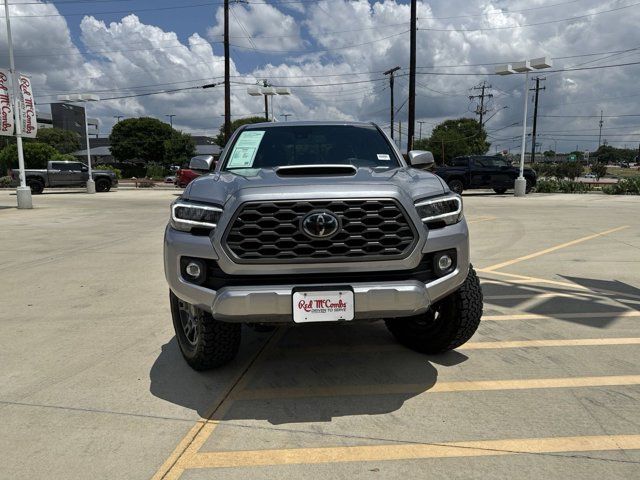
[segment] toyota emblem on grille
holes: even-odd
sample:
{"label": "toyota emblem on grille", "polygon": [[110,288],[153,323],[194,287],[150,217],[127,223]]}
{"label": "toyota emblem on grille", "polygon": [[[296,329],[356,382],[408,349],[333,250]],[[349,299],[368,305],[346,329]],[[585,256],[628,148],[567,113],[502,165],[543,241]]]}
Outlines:
{"label": "toyota emblem on grille", "polygon": [[338,231],[340,226],[338,218],[333,214],[327,211],[315,211],[303,218],[301,224],[303,232],[310,237],[315,238],[327,238],[332,236]]}

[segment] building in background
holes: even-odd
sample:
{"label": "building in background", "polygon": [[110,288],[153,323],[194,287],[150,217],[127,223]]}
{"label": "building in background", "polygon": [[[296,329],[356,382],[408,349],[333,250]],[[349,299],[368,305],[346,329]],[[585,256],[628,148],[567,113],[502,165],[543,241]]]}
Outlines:
{"label": "building in background", "polygon": [[[79,134],[83,143],[85,138],[84,115],[84,108],[69,104],[56,103],[51,105],[51,113],[37,112],[37,118],[38,128],[59,128],[65,130],[70,130]],[[97,118],[88,118],[88,127],[90,137],[98,138],[99,133],[99,122]]]}

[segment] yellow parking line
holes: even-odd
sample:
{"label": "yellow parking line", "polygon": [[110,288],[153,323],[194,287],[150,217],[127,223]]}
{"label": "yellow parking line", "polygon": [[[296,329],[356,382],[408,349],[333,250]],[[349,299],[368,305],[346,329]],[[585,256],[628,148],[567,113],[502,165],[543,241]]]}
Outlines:
{"label": "yellow parking line", "polygon": [[398,444],[366,446],[283,449],[199,453],[192,458],[188,468],[219,468],[331,463],[383,461],[436,458],[495,456],[500,455],[535,454],[570,452],[609,451],[632,450],[640,449],[640,435],[606,435],[598,436],[535,438],[454,442],[435,444]]}
{"label": "yellow parking line", "polygon": [[503,380],[467,381],[439,382],[431,386],[427,384],[402,384],[346,385],[322,387],[311,386],[307,387],[271,388],[265,388],[246,390],[238,395],[238,400],[258,400],[269,399],[347,396],[359,396],[405,394],[485,391],[514,390],[564,388],[576,388],[609,386],[640,385],[640,375],[625,375],[619,376],[549,378]]}
{"label": "yellow parking line", "polygon": [[[620,338],[597,338],[575,339],[551,339],[502,341],[468,342],[455,350],[472,350],[511,349],[557,347],[598,346],[625,345],[640,345],[640,337],[622,337]],[[354,354],[367,353],[412,352],[408,348],[396,343],[389,344],[325,345],[318,346],[279,348],[276,353],[285,356],[331,354]]]}
{"label": "yellow parking line", "polygon": [[[582,291],[589,291],[610,296],[617,296],[636,299],[640,299],[640,295],[631,294],[631,293],[599,288],[600,287],[587,287],[577,284],[552,280],[536,277],[526,276],[503,272],[497,271],[492,271],[488,272],[481,269],[476,269],[477,272],[482,273],[488,273],[517,279],[515,281],[506,283],[545,283]],[[486,279],[481,279],[483,283],[487,281]]]}
{"label": "yellow parking line", "polygon": [[587,236],[551,247],[514,259],[483,268],[482,271],[489,272],[496,270],[530,259],[534,258],[571,246],[596,238],[610,234],[630,227],[629,225],[625,225]]}
{"label": "yellow parking line", "polygon": [[561,339],[539,340],[500,341],[484,342],[470,342],[458,348],[458,350],[473,350],[496,349],[536,348],[553,347],[599,346],[624,345],[640,345],[640,337],[626,337],[622,338],[599,338],[577,339]]}
{"label": "yellow parking line", "polygon": [[544,314],[511,314],[489,315],[484,315],[482,318],[483,321],[500,321],[523,320],[572,319],[605,318],[636,317],[640,317],[640,311],[630,310],[626,310],[624,311],[572,313]]}

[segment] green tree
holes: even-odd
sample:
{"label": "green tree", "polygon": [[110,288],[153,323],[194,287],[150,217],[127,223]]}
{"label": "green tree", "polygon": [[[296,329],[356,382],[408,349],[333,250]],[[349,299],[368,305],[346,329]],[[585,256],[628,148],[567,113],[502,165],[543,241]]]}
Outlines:
{"label": "green tree", "polygon": [[[48,161],[56,158],[60,153],[54,148],[46,144],[38,142],[25,142],[23,145],[23,150],[26,168],[37,169],[46,168]],[[16,169],[18,166],[17,144],[10,144],[0,151],[0,171],[4,174],[9,168]]]}
{"label": "green tree", "polygon": [[[230,131],[230,135],[238,128],[243,125],[248,124],[267,122],[264,117],[254,116],[252,117],[241,118],[231,122]],[[225,144],[226,144],[224,136],[224,123],[220,126],[219,133],[215,138],[214,142],[222,148],[224,148]]]}
{"label": "green tree", "polygon": [[547,158],[551,158],[556,156],[556,152],[552,150],[548,150],[543,153],[543,156]]}
{"label": "green tree", "polygon": [[39,129],[37,133],[36,141],[46,144],[53,147],[61,153],[65,154],[74,152],[80,149],[81,147],[80,135],[76,132],[54,128],[45,128],[43,129]]}
{"label": "green tree", "polygon": [[170,139],[174,131],[170,125],[154,118],[146,117],[141,117],[122,120],[114,126],[110,135],[111,153],[117,161],[124,161],[136,159],[140,159],[148,163],[153,162],[163,162],[165,158],[165,141]]}
{"label": "green tree", "polygon": [[445,161],[461,155],[483,154],[487,152],[490,146],[487,140],[487,135],[485,130],[475,119],[465,118],[458,118],[460,119],[447,120],[436,126],[432,132],[430,137],[425,139],[414,142],[414,149],[424,149],[432,152],[437,162],[441,163],[444,157]]}
{"label": "green tree", "polygon": [[580,161],[584,159],[584,152],[576,150],[569,153],[568,155],[575,155],[577,160]]}
{"label": "green tree", "polygon": [[565,178],[565,177],[573,181],[577,177],[581,176],[584,170],[583,166],[578,159],[575,161],[568,161],[559,163],[556,167],[556,177],[560,179]]}
{"label": "green tree", "polygon": [[607,172],[607,164],[599,161],[591,165],[590,169],[592,173],[596,175],[596,179],[599,180],[600,178],[605,176]]}
{"label": "green tree", "polygon": [[166,164],[182,165],[184,163],[188,162],[188,160],[196,154],[195,142],[190,134],[183,133],[178,131],[174,131],[169,139],[164,142],[165,155],[164,159]]}

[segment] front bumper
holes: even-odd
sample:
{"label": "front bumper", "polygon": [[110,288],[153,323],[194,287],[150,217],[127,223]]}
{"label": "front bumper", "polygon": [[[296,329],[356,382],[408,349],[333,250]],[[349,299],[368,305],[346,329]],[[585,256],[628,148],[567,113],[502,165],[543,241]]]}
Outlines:
{"label": "front bumper", "polygon": [[[341,272],[334,269],[335,281],[318,284],[296,284],[294,280],[286,284],[269,284],[269,275],[264,275],[264,280],[253,285],[227,286],[214,290],[188,282],[181,276],[180,259],[184,256],[215,260],[219,258],[208,237],[192,235],[167,227],[165,238],[165,274],[170,287],[177,297],[213,314],[216,319],[229,322],[293,322],[292,290],[296,287],[310,288],[316,286],[340,288],[347,284],[354,289],[355,320],[407,317],[425,312],[431,304],[458,289],[466,279],[469,267],[468,236],[467,224],[463,221],[457,224],[429,232],[428,239],[421,252],[426,253],[455,248],[457,256],[457,266],[452,272],[442,277],[424,282],[412,279],[398,281],[352,282],[340,282]],[[380,270],[373,265],[359,266],[370,271],[380,277]],[[316,265],[317,271],[329,273],[324,265]],[[291,271],[292,278],[297,272]],[[352,263],[349,268],[356,268]],[[347,267],[343,265],[343,273]]]}

